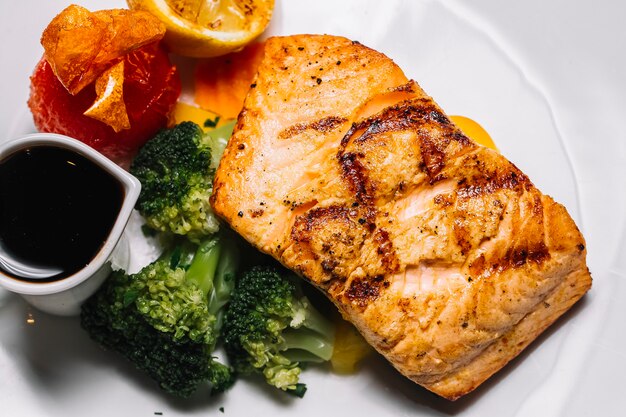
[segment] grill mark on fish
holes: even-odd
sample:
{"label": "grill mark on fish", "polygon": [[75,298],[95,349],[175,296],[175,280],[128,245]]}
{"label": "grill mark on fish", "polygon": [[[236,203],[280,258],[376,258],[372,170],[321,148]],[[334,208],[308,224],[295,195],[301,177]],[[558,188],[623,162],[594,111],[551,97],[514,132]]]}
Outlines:
{"label": "grill mark on fish", "polygon": [[324,226],[324,223],[330,220],[339,220],[351,224],[355,223],[349,218],[349,209],[343,206],[333,205],[335,206],[321,207],[316,207],[296,217],[291,233],[292,239],[297,242],[309,242],[311,232],[318,226]]}
{"label": "grill mark on fish", "polygon": [[322,261],[321,265],[323,270],[327,273],[332,273],[339,263],[337,260],[333,259],[326,259]]}
{"label": "grill mark on fish", "polygon": [[[446,156],[445,147],[451,142],[457,142],[464,146],[471,146],[472,142],[457,128],[450,121],[437,107],[432,100],[425,98],[412,98],[393,105],[366,119],[352,124],[350,128],[341,141],[338,153],[338,157],[341,161],[350,142],[363,143],[383,133],[408,130],[417,132],[423,163],[420,167],[428,175],[431,184],[446,178],[438,175],[445,165]],[[433,130],[440,132],[439,136],[433,137]],[[406,88],[412,88],[410,82]]]}
{"label": "grill mark on fish", "polygon": [[436,146],[435,142],[431,138],[429,134],[425,134],[421,131],[418,135],[418,139],[420,143],[420,149],[423,163],[420,165],[420,169],[428,175],[431,184],[433,184],[438,175],[445,165],[445,153]]}
{"label": "grill mark on fish", "polygon": [[349,287],[344,293],[345,297],[351,302],[355,304],[360,308],[364,308],[374,300],[379,297],[382,288],[386,288],[390,285],[383,275],[379,275],[372,277],[356,278],[351,281]]}
{"label": "grill mark on fish", "polygon": [[[380,112],[359,122],[353,123],[351,127],[341,140],[339,154],[342,154],[350,141],[357,133],[361,133],[353,140],[361,142],[365,142],[373,136],[382,133],[411,129],[415,129],[429,121],[432,114],[438,120],[445,118],[430,101],[424,98],[417,98],[403,101],[387,108]],[[450,123],[448,119],[447,124]]]}
{"label": "grill mark on fish", "polygon": [[344,154],[339,155],[339,161],[342,171],[343,177],[349,185],[350,189],[354,194],[357,202],[368,206],[372,204],[373,186],[369,183],[366,169],[358,159],[359,155],[355,153],[349,152]]}
{"label": "grill mark on fish", "polygon": [[346,122],[348,120],[342,117],[331,116],[309,123],[301,123],[295,124],[283,130],[279,133],[278,138],[285,140],[305,131],[311,129],[323,133],[331,131]]}
{"label": "grill mark on fish", "polygon": [[488,263],[483,254],[469,264],[469,270],[472,277],[488,277],[494,274],[500,274],[509,269],[516,269],[521,268],[531,263],[538,265],[550,260],[551,256],[547,247],[544,242],[537,242],[533,243],[525,242],[520,245],[510,247],[502,258],[494,260]]}
{"label": "grill mark on fish", "polygon": [[509,169],[505,171],[487,171],[483,162],[478,159],[476,154],[474,154],[463,163],[467,164],[472,164],[474,169],[478,171],[478,175],[473,175],[472,178],[464,178],[458,181],[457,196],[462,199],[477,198],[487,194],[492,194],[500,190],[507,189],[520,194],[532,187],[532,184],[528,177],[520,171],[512,164],[509,165]]}
{"label": "grill mark on fish", "polygon": [[468,269],[471,275],[472,279],[474,279],[484,274],[484,272],[488,269],[486,261],[484,254],[480,254],[480,256],[474,260],[468,265]]}
{"label": "grill mark on fish", "polygon": [[471,250],[472,246],[470,232],[467,227],[465,223],[465,218],[461,218],[460,216],[454,220],[453,229],[453,233],[456,239],[456,243],[458,244],[461,249],[461,255],[464,256]]}
{"label": "grill mark on fish", "polygon": [[[361,252],[365,238],[370,232],[367,224],[364,224],[357,220],[364,218],[365,214],[360,208],[348,207],[335,205],[326,207],[315,207],[296,217],[291,230],[291,238],[314,258],[319,260],[322,271],[326,274],[323,285],[339,289],[335,291],[343,292],[342,284],[349,276],[353,272],[340,265],[350,258],[357,258]],[[315,245],[315,240],[323,230],[328,232],[322,245]],[[343,255],[343,261],[337,257],[336,250]]]}
{"label": "grill mark on fish", "polygon": [[377,253],[381,258],[382,266],[389,274],[397,272],[400,266],[400,262],[399,261],[391,239],[388,232],[380,227],[375,234],[374,239],[377,245]]}
{"label": "grill mark on fish", "polygon": [[475,179],[474,183],[457,189],[457,194],[459,198],[476,198],[486,194],[491,194],[499,190],[507,189],[519,192],[523,191],[523,187],[528,180],[525,175],[514,172],[508,172],[502,175],[489,176]]}
{"label": "grill mark on fish", "polygon": [[414,88],[416,84],[414,80],[409,80],[408,82],[402,85],[400,85],[390,90],[391,91],[395,92],[399,92],[416,93],[415,88]]}
{"label": "grill mark on fish", "polygon": [[508,267],[515,268],[521,267],[528,263],[532,262],[538,264],[540,264],[551,257],[544,241],[533,245],[525,245],[518,247],[510,247],[503,259],[505,263],[501,266],[504,268]]}
{"label": "grill mark on fish", "polygon": [[[544,229],[539,232],[541,236],[533,236],[537,239],[525,239],[520,242],[513,242],[508,248],[504,255],[499,258],[487,260],[483,254],[469,263],[468,269],[472,277],[488,277],[494,274],[500,274],[509,269],[516,269],[524,267],[531,263],[539,266],[551,259],[550,251],[545,242],[545,225]],[[535,198],[533,206],[531,209],[531,216],[541,216],[537,221],[543,224],[544,207],[540,198]],[[498,205],[503,204],[497,199],[493,204]],[[499,228],[503,220],[501,217],[497,223]]]}
{"label": "grill mark on fish", "polygon": [[439,111],[438,107],[431,100],[424,98],[412,98],[414,99],[405,100],[388,107],[381,112],[362,121],[353,124],[351,128],[344,137],[341,144],[344,150],[354,134],[359,131],[364,132],[354,141],[363,142],[368,140],[373,136],[382,133],[409,130],[416,130],[427,124],[436,124],[444,134],[445,139],[457,141],[467,145],[471,144],[471,141],[454,126],[444,113]]}
{"label": "grill mark on fish", "polygon": [[434,121],[441,124],[449,125],[450,121],[441,113],[437,109],[432,102],[424,98],[418,98],[404,101],[389,107],[377,114],[360,122],[354,124],[353,128],[346,135],[343,141],[346,145],[351,135],[360,130],[364,132],[355,140],[361,142],[365,142],[373,136],[382,133],[412,129],[416,129],[421,126],[430,121]]}

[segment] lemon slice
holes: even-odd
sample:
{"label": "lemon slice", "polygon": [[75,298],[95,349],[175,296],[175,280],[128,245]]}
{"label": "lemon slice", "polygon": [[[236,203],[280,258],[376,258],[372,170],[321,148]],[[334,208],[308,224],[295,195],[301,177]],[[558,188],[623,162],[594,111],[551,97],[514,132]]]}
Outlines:
{"label": "lemon slice", "polygon": [[350,374],[356,372],[361,361],[375,351],[363,338],[358,332],[354,326],[339,317],[335,322],[336,327],[335,338],[335,342],[332,356],[330,360],[333,370],[339,374]]}
{"label": "lemon slice", "polygon": [[[216,113],[208,111],[193,105],[179,101],[175,105],[170,117],[172,124],[178,124],[187,121],[193,122],[200,126],[205,132],[223,124],[223,120]],[[215,123],[212,127],[211,125],[211,120]],[[205,122],[209,121],[209,123]]]}
{"label": "lemon slice", "polygon": [[489,134],[482,126],[472,119],[464,116],[448,116],[456,126],[459,127],[464,134],[482,146],[484,146],[492,149],[498,151],[498,149]]}
{"label": "lemon slice", "polygon": [[166,26],[167,30],[164,40],[172,52],[186,56],[199,58],[219,56],[239,49],[249,43],[261,34],[267,26],[271,18],[275,0],[127,0],[128,6],[132,9],[146,10],[159,18]]}

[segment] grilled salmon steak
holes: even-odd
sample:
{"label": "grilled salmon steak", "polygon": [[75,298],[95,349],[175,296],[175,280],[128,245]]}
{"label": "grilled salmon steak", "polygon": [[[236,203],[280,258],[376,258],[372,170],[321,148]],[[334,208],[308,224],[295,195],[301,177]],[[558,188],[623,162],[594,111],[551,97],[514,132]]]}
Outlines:
{"label": "grilled salmon steak", "polygon": [[455,126],[436,103],[389,58],[354,41],[335,36],[301,35],[269,39],[256,77],[247,96],[233,134],[216,174],[212,202],[215,211],[248,241],[318,287],[398,371],[434,393],[452,400],[468,393],[511,360],[591,288],[591,276],[586,266],[585,240],[564,207],[540,192],[526,175],[499,153],[475,144]]}

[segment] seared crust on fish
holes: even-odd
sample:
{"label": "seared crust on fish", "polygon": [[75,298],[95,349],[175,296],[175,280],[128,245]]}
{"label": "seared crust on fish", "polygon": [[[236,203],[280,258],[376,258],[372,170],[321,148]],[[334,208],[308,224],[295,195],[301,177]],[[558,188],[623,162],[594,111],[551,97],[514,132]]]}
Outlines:
{"label": "seared crust on fish", "polygon": [[356,42],[336,36],[304,35],[268,39],[265,54],[215,178],[212,204],[216,213],[253,245],[272,256],[319,288],[394,367],[413,381],[446,398],[455,399],[471,391],[518,354],[589,289],[592,281],[586,265],[585,240],[564,207],[539,191],[525,174],[498,152],[476,145],[452,123],[439,106],[389,58]]}

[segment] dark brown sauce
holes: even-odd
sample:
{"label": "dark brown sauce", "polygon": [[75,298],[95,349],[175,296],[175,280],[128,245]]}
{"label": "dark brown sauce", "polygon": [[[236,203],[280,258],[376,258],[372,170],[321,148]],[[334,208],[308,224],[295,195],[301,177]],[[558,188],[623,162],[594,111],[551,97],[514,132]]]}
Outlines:
{"label": "dark brown sauce", "polygon": [[44,280],[31,280],[2,270],[6,274],[26,281],[47,282],[63,279],[75,273],[87,265],[97,254],[111,231],[122,205],[124,193],[121,183],[93,162],[69,150],[50,146],[37,146],[17,151],[0,161],[0,242],[8,256],[25,264],[60,269],[62,273]]}

